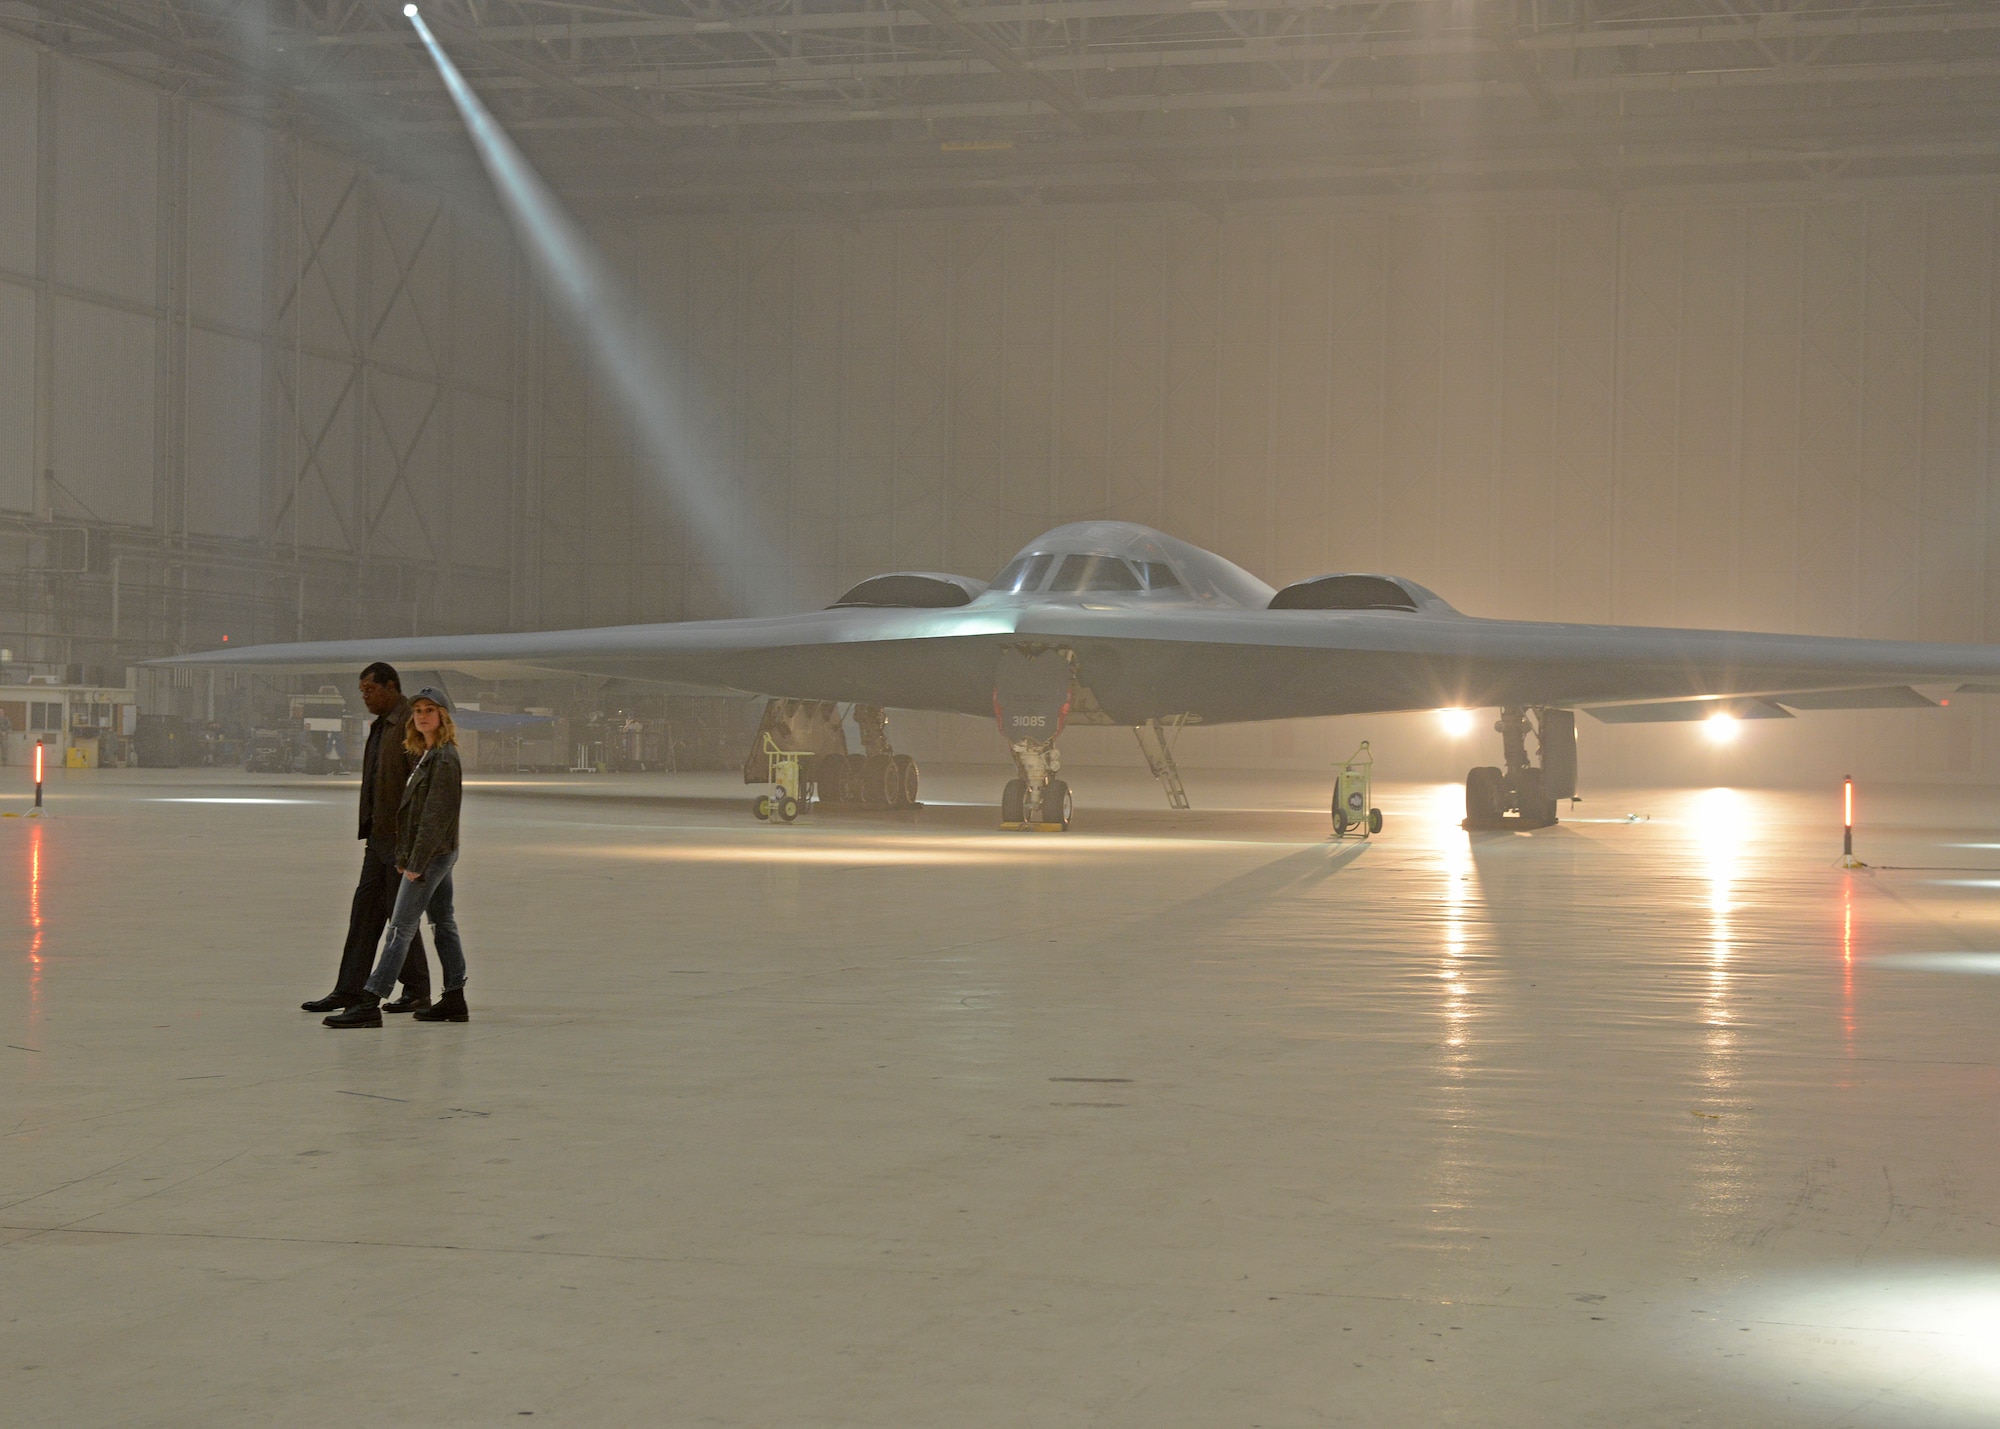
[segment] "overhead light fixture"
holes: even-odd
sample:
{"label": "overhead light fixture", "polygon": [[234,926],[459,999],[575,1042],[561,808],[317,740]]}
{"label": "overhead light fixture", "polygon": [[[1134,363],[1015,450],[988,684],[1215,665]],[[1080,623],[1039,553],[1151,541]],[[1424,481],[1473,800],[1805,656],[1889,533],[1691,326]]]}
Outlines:
{"label": "overhead light fixture", "polygon": [[1705,723],[1706,731],[1711,743],[1724,744],[1734,741],[1739,732],[1739,721],[1736,716],[1726,712],[1719,711],[1709,716]]}
{"label": "overhead light fixture", "polygon": [[415,18],[418,14],[418,7],[413,3],[406,3],[401,10],[405,18]]}
{"label": "overhead light fixture", "polygon": [[1436,711],[1441,728],[1451,738],[1461,738],[1470,733],[1474,725],[1474,716],[1472,711],[1459,708],[1447,708]]}

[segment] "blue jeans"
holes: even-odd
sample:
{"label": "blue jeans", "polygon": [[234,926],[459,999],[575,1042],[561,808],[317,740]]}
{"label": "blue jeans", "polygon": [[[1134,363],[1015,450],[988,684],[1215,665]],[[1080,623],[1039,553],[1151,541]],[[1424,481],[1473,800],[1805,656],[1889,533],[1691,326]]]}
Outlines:
{"label": "blue jeans", "polygon": [[392,991],[418,927],[419,916],[428,913],[433,932],[433,943],[439,958],[445,992],[463,988],[467,979],[466,963],[454,915],[452,871],[459,855],[455,850],[438,854],[416,881],[401,876],[380,957],[365,987],[378,998],[385,998]]}

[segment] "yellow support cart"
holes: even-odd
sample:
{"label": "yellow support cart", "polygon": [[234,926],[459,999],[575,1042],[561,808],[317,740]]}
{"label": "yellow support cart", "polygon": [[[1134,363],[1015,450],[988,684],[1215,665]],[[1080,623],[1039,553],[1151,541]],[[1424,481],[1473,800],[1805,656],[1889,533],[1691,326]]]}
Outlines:
{"label": "yellow support cart", "polygon": [[768,732],[761,735],[764,753],[768,761],[769,781],[774,787],[773,792],[757,796],[753,803],[753,813],[758,820],[768,821],[774,818],[787,823],[795,821],[801,809],[802,762],[810,756],[810,751],[781,750]]}
{"label": "yellow support cart", "polygon": [[1382,831],[1383,818],[1380,810],[1372,805],[1372,754],[1368,741],[1364,740],[1351,758],[1339,766],[1331,810],[1335,838],[1344,839],[1351,836],[1365,839]]}

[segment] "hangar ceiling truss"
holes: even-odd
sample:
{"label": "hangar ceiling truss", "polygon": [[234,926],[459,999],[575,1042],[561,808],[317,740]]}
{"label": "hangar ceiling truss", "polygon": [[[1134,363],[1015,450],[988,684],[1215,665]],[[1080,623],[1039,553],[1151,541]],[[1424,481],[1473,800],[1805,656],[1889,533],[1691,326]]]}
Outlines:
{"label": "hangar ceiling truss", "polygon": [[[574,204],[604,212],[836,211],[1146,200],[1204,208],[1337,194],[1572,188],[1614,204],[1635,190],[1677,185],[1993,172],[2000,164],[2000,8],[1982,0],[953,0],[430,0],[425,13],[487,102]],[[0,24],[42,42],[221,104],[289,115],[328,137],[377,151],[457,150],[458,121],[396,0],[0,0]]]}

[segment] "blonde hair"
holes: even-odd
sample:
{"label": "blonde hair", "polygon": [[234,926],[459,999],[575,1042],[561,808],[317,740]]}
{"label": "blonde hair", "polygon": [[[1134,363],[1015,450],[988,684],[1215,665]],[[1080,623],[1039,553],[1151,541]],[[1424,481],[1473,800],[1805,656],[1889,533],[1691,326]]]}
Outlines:
{"label": "blonde hair", "polygon": [[[425,698],[422,703],[430,704],[437,709],[440,717],[440,727],[437,743],[441,745],[456,745],[455,725],[449,710]],[[411,754],[421,754],[427,747],[424,737],[415,724],[413,706],[412,715],[406,721],[403,741],[406,751]]]}

